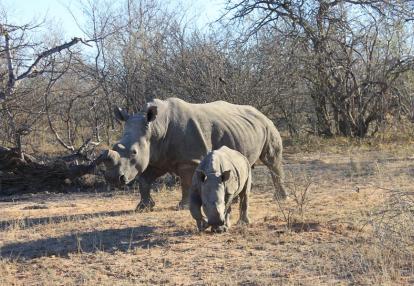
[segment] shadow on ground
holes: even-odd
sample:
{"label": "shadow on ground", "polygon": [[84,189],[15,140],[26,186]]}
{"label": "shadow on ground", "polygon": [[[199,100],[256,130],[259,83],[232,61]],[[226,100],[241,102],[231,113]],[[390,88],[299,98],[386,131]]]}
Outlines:
{"label": "shadow on ground", "polygon": [[43,225],[47,224],[64,222],[85,220],[97,217],[113,217],[127,215],[136,213],[132,210],[122,210],[120,211],[111,211],[92,213],[81,214],[71,215],[67,215],[47,217],[33,218],[27,218],[12,220],[8,220],[0,221],[0,230],[4,230],[12,226],[17,225],[21,226],[23,228],[28,228],[39,225]]}
{"label": "shadow on ground", "polygon": [[0,247],[0,258],[25,259],[30,259],[47,256],[54,256],[67,257],[71,254],[82,253],[92,253],[100,251],[108,253],[113,253],[118,251],[125,252],[138,248],[142,248],[147,249],[152,247],[165,245],[169,243],[169,238],[187,236],[191,234],[183,231],[162,232],[162,235],[155,233],[156,227],[146,226],[141,226],[137,227],[131,227],[120,229],[111,229],[80,233],[67,235],[55,238],[39,239],[41,240],[13,243]]}

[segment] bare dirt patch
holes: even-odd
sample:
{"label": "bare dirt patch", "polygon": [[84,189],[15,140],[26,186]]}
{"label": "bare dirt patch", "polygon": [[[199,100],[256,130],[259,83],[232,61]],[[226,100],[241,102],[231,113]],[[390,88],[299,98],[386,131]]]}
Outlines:
{"label": "bare dirt patch", "polygon": [[[414,284],[413,236],[410,207],[398,209],[397,222],[407,231],[393,235],[392,231],[399,232],[402,228],[392,228],[390,210],[396,194],[403,192],[410,198],[414,191],[414,161],[408,156],[384,152],[354,151],[341,154],[327,153],[291,154],[286,156],[287,186],[299,196],[306,196],[303,201],[290,198],[279,206],[273,199],[270,175],[262,166],[255,167],[251,209],[252,224],[248,226],[233,225],[229,232],[224,234],[198,233],[189,212],[175,210],[180,195],[178,191],[161,191],[153,195],[157,204],[154,211],[149,213],[132,212],[138,200],[138,194],[132,190],[122,192],[75,194],[44,194],[15,197],[0,201],[0,285],[134,285],[138,284],[229,285],[289,285]],[[233,214],[233,224],[239,219],[236,207]],[[311,182],[307,194],[300,193]],[[385,219],[390,230],[384,228]]]}

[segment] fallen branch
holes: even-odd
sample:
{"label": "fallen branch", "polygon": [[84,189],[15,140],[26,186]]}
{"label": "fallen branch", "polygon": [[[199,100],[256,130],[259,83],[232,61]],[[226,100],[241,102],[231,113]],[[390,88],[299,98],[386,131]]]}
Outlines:
{"label": "fallen branch", "polygon": [[9,195],[28,192],[35,192],[47,190],[60,190],[64,186],[69,184],[75,179],[87,174],[94,174],[99,161],[95,160],[88,164],[77,165],[65,163],[60,157],[48,163],[40,162],[33,157],[27,154],[20,155],[16,150],[3,147],[0,147],[0,195]]}

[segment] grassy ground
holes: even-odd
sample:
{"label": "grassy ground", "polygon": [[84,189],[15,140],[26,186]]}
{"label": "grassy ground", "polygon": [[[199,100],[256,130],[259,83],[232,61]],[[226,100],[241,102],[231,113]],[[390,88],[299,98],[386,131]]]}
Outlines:
{"label": "grassy ground", "polygon": [[[355,145],[336,149],[326,148],[321,152],[311,148],[306,152],[288,148],[285,158],[285,167],[290,198],[279,205],[273,199],[270,176],[263,166],[254,168],[254,183],[251,201],[251,226],[233,226],[227,234],[198,233],[188,211],[175,211],[180,192],[166,190],[153,194],[157,204],[154,213],[132,213],[139,197],[133,189],[121,192],[74,194],[40,194],[0,199],[0,285],[134,285],[138,284],[201,285],[377,285],[414,284],[414,225],[413,218],[414,168],[413,147],[407,144],[377,148],[362,147]],[[237,220],[239,211],[235,207],[233,222]]]}

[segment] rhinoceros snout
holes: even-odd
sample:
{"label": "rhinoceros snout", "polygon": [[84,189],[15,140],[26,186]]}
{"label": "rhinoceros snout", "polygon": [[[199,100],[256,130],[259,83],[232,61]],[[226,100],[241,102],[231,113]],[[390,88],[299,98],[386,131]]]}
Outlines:
{"label": "rhinoceros snout", "polygon": [[213,216],[208,216],[208,224],[216,226],[220,226],[224,225],[225,221],[224,216],[218,214]]}
{"label": "rhinoceros snout", "polygon": [[219,218],[219,219],[208,220],[208,224],[215,226],[220,226],[224,225],[224,219]]}

